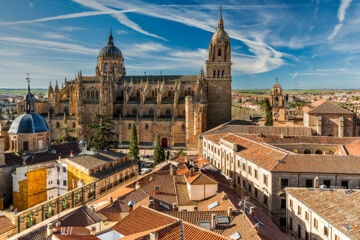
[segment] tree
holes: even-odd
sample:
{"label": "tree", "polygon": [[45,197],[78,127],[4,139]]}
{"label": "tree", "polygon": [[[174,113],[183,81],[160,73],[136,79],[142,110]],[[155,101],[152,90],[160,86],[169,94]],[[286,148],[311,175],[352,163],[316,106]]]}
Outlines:
{"label": "tree", "polygon": [[165,154],[165,159],[168,160],[170,156],[170,152],[168,149]]}
{"label": "tree", "polygon": [[270,102],[268,98],[266,98],[265,101],[264,106],[265,104],[265,121],[264,125],[267,126],[272,126],[273,124],[272,112],[272,108],[270,104]]}
{"label": "tree", "polygon": [[160,141],[160,137],[161,136],[157,135],[155,147],[154,152],[154,165],[156,165],[165,160],[165,153],[164,149],[161,144]]}
{"label": "tree", "polygon": [[55,144],[61,144],[66,143],[73,142],[77,141],[77,138],[70,135],[69,132],[74,132],[74,129],[69,127],[64,127],[61,129],[65,132],[64,133],[63,135],[59,135],[55,141]]}
{"label": "tree", "polygon": [[129,157],[134,160],[137,161],[138,167],[138,168],[139,173],[141,168],[140,164],[139,151],[137,135],[137,132],[135,124],[133,123],[132,125],[130,138],[129,149]]}
{"label": "tree", "polygon": [[114,122],[112,121],[110,115],[106,114],[96,114],[91,121],[91,122],[87,127],[87,128],[90,132],[89,145],[93,150],[97,151],[115,148],[117,148],[118,144],[118,136],[117,134],[113,132],[113,130],[115,126]]}

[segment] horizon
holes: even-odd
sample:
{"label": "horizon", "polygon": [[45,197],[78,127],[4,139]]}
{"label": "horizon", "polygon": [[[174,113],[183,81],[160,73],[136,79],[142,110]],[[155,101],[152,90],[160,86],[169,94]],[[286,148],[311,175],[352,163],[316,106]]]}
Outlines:
{"label": "horizon", "polygon": [[[61,83],[65,77],[71,80],[80,70],[86,75],[94,75],[97,56],[101,48],[105,47],[111,26],[115,43],[124,55],[127,75],[152,75],[199,74],[207,58],[210,39],[217,26],[219,15],[219,4],[215,1],[189,1],[185,5],[178,1],[158,1],[135,0],[131,2],[123,0],[69,0],[63,1],[23,0],[19,5],[8,0],[0,2],[0,73],[0,88],[13,88],[22,85],[26,87],[25,77],[28,71],[31,75],[33,88],[47,88],[50,80],[54,84],[57,79]],[[331,1],[310,0],[299,3],[283,0],[270,0],[264,4],[260,1],[222,1],[225,29],[231,38],[232,54],[232,89],[268,89],[274,84],[276,76],[284,89],[314,90],[319,89],[356,89],[360,88],[360,72],[356,69],[360,61],[360,49],[355,43],[360,40],[360,4],[351,0]]]}

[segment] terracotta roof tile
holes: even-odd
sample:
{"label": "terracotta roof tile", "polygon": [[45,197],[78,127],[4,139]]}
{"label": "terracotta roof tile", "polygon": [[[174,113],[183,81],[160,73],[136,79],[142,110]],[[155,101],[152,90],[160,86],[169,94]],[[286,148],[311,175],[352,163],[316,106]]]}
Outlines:
{"label": "terracotta roof tile", "polygon": [[85,227],[101,221],[103,220],[94,212],[86,206],[82,206],[74,211],[61,218],[60,217],[61,226],[72,226]]}
{"label": "terracotta roof tile", "polygon": [[16,228],[16,226],[12,224],[11,220],[6,217],[2,215],[0,215],[0,235],[5,233],[15,228]]}
{"label": "terracotta roof tile", "polygon": [[93,235],[65,235],[55,234],[53,235],[54,239],[63,240],[101,240],[101,239]]}
{"label": "terracotta roof tile", "polygon": [[350,115],[355,114],[350,111],[346,109],[339,106],[331,101],[323,99],[321,99],[319,100],[314,102],[309,105],[304,107],[303,110],[305,112],[311,114],[320,114],[324,113],[331,114],[346,114]]}
{"label": "terracotta roof tile", "polygon": [[189,176],[187,177],[187,181],[192,185],[197,185],[212,184],[216,184],[218,183],[214,180],[199,172],[198,172],[193,175],[194,176]]}

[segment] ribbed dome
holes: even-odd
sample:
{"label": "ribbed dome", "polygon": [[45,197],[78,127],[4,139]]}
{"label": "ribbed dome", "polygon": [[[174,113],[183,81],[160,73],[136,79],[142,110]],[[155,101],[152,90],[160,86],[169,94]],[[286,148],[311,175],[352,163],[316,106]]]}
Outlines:
{"label": "ribbed dome", "polygon": [[215,32],[211,40],[211,41],[213,44],[220,43],[228,43],[230,39],[224,28],[224,23],[222,17],[222,9],[220,9],[220,19],[219,19],[217,31]]}
{"label": "ribbed dome", "polygon": [[8,133],[16,133],[14,134],[21,133],[31,133],[48,132],[49,130],[48,124],[42,116],[38,114],[33,112],[34,113],[26,113],[22,114],[15,119],[11,125],[10,129],[9,129]]}
{"label": "ribbed dome", "polygon": [[120,49],[115,46],[114,45],[113,41],[113,37],[111,33],[110,34],[107,46],[106,46],[100,50],[99,57],[104,58],[112,58],[110,59],[118,58],[122,58],[122,54],[120,50]]}

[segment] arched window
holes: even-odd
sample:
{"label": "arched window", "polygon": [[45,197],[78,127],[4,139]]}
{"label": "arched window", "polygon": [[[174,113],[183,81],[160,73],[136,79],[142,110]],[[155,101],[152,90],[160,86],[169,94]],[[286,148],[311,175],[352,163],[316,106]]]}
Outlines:
{"label": "arched window", "polygon": [[213,72],[213,76],[215,79],[216,75],[216,70],[214,70]]}
{"label": "arched window", "polygon": [[317,150],[316,149],[315,154],[321,155],[323,152],[321,150]]}
{"label": "arched window", "polygon": [[56,128],[59,129],[60,127],[60,123],[58,122],[56,122]]}
{"label": "arched window", "polygon": [[185,125],[183,123],[181,127],[183,131],[184,129],[185,131]]}
{"label": "arched window", "polygon": [[133,115],[137,115],[137,109],[133,109],[132,112]]}
{"label": "arched window", "polygon": [[128,126],[129,131],[132,127],[130,123],[129,122]]}
{"label": "arched window", "polygon": [[99,92],[100,91],[96,90],[96,99],[100,98],[99,97]]}
{"label": "arched window", "polygon": [[221,56],[221,48],[219,48],[218,51],[218,56]]}
{"label": "arched window", "polygon": [[305,151],[304,149],[304,154],[311,154],[311,151],[307,149]]}
{"label": "arched window", "polygon": [[220,70],[218,70],[217,76],[219,79],[220,75]]}
{"label": "arched window", "polygon": [[117,70],[117,66],[115,62],[113,65],[113,71],[115,72]]}
{"label": "arched window", "polygon": [[137,97],[141,96],[140,95],[140,91],[138,90],[136,94]]}
{"label": "arched window", "polygon": [[278,100],[279,102],[278,97],[275,97],[274,100],[274,105],[277,106],[278,106]]}
{"label": "arched window", "polygon": [[222,70],[222,77],[224,77],[224,70]]}
{"label": "arched window", "polygon": [[72,124],[72,128],[75,128],[76,127],[76,123],[74,121]]}
{"label": "arched window", "polygon": [[148,130],[149,127],[148,124],[145,124],[145,130]]}
{"label": "arched window", "polygon": [[192,89],[191,94],[193,97],[194,95],[194,91]]}
{"label": "arched window", "polygon": [[172,94],[171,89],[168,93],[168,95],[169,97],[173,95]]}
{"label": "arched window", "polygon": [[191,88],[188,88],[188,95],[191,95]]}
{"label": "arched window", "polygon": [[187,96],[188,92],[187,94],[187,90],[185,90],[185,96]]}
{"label": "arched window", "polygon": [[91,98],[94,98],[95,96],[93,88],[91,91]]}
{"label": "arched window", "polygon": [[152,91],[152,97],[156,96],[155,95],[155,91],[153,89]]}
{"label": "arched window", "polygon": [[87,98],[90,98],[90,90],[87,90]]}
{"label": "arched window", "polygon": [[171,115],[171,113],[170,109],[166,109],[166,114],[167,116]]}
{"label": "arched window", "polygon": [[150,109],[149,111],[149,115],[154,115],[154,113],[153,109]]}
{"label": "arched window", "polygon": [[49,110],[50,114],[53,114],[54,112],[54,111],[53,107],[50,107]]}
{"label": "arched window", "polygon": [[104,72],[108,72],[108,65],[109,64],[105,63],[104,68]]}

